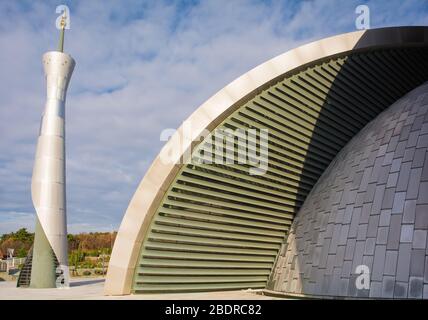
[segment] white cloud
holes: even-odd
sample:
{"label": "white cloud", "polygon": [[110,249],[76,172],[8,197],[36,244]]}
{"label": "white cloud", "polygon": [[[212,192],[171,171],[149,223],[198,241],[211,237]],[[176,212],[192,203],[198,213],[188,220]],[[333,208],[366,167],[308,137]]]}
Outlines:
{"label": "white cloud", "polygon": [[[77,60],[77,66],[71,81],[67,104],[67,174],[68,218],[70,231],[108,230],[111,224],[117,228],[130,199],[145,171],[162,146],[158,136],[164,128],[177,127],[205,100],[239,75],[268,59],[304,42],[343,32],[353,31],[355,15],[354,10],[359,1],[285,1],[215,0],[197,2],[194,6],[169,2],[112,1],[73,1],[70,6],[72,17],[72,30],[67,32],[65,49]],[[0,124],[0,233],[13,230],[20,226],[31,226],[34,222],[28,212],[33,212],[30,195],[31,172],[40,118],[44,103],[44,85],[41,63],[42,52],[55,48],[58,35],[54,27],[56,1],[31,2],[1,1],[0,6]],[[423,1],[397,1],[370,1],[373,27],[388,25],[423,24],[428,22],[428,12]],[[21,213],[27,214],[23,219]]]}

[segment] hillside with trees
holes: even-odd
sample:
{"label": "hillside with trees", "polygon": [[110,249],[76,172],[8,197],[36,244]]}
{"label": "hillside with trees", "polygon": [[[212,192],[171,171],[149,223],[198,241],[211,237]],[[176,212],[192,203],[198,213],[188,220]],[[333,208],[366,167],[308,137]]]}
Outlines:
{"label": "hillside with trees", "polygon": [[4,234],[0,236],[0,258],[6,258],[7,253],[7,249],[14,249],[14,257],[26,257],[28,251],[31,247],[33,243],[34,239],[34,233],[29,233],[26,228],[22,228],[17,231],[8,234]]}
{"label": "hillside with trees", "polygon": [[[75,252],[79,252],[79,255],[88,256],[98,256],[101,254],[105,254],[109,255],[113,246],[116,235],[116,232],[111,233],[105,232],[92,232],[90,233],[68,234],[68,246],[70,258],[72,257]],[[27,257],[26,256],[34,241],[34,233],[28,232],[26,228],[22,228],[14,232],[8,233],[0,236],[0,258],[6,258],[7,253],[7,249],[14,249],[14,256],[17,257]]]}

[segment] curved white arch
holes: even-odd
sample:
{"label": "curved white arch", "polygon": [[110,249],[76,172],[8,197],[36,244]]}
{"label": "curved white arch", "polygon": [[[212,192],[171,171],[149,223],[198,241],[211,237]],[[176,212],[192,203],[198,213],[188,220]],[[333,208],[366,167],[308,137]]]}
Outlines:
{"label": "curved white arch", "polygon": [[132,279],[140,248],[145,234],[164,194],[181,167],[180,159],[197,141],[204,130],[212,130],[244,101],[270,84],[280,77],[289,72],[294,71],[316,61],[348,52],[383,47],[397,47],[416,46],[428,42],[428,27],[394,27],[352,32],[327,38],[304,45],[280,55],[256,67],[233,81],[210,98],[198,108],[186,121],[192,128],[190,139],[182,125],[164,147],[160,153],[172,148],[174,141],[184,141],[182,154],[170,164],[163,163],[158,155],[155,159],[142,180],[130,202],[120,227],[113,250],[109,266],[105,288],[105,293],[111,295],[130,294]]}

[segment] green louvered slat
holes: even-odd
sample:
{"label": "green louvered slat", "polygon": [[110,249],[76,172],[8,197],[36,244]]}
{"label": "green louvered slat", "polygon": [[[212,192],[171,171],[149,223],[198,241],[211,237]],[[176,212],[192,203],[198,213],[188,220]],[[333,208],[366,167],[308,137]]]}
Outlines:
{"label": "green louvered slat", "polygon": [[257,242],[282,243],[282,238],[280,237],[271,236],[267,231],[265,235],[256,236],[245,234],[240,234],[218,231],[210,231],[180,226],[180,227],[162,225],[160,224],[156,224],[152,226],[152,230],[156,232],[172,233],[176,234],[189,235],[204,237],[209,237],[213,238],[226,239],[243,240]]}
{"label": "green louvered slat", "polygon": [[211,221],[202,221],[176,218],[164,216],[159,216],[157,220],[159,224],[171,225],[180,226],[185,226],[191,228],[196,228],[206,230],[215,230],[246,234],[261,235],[277,236],[281,238],[283,235],[283,233],[278,231],[257,228],[253,228],[249,226],[240,226],[225,224],[215,223]]}
{"label": "green louvered slat", "polygon": [[[317,88],[336,103],[339,106],[348,106],[350,107],[347,113],[356,121],[362,124],[368,122],[371,117],[371,110],[366,110],[362,113],[357,112],[362,101],[357,101],[352,97],[350,96],[349,92],[345,90],[341,90],[341,86],[340,81],[334,81],[334,88],[329,86],[331,86],[330,82],[326,80],[327,74],[321,67],[319,67],[310,72],[305,77],[301,76],[306,80],[317,84]],[[326,86],[326,82],[330,84]]]}
{"label": "green louvered slat", "polygon": [[351,73],[357,77],[360,82],[366,82],[378,92],[380,96],[381,96],[387,101],[386,105],[394,99],[394,96],[391,91],[386,88],[381,82],[378,82],[375,78],[364,76],[368,71],[364,69],[364,66],[361,66],[359,61],[356,57],[352,57],[354,58],[348,59],[346,63],[339,60],[336,62],[345,70],[349,69]]}
{"label": "green louvered slat", "polygon": [[[308,147],[302,142],[292,137],[286,135],[273,129],[274,130],[269,130],[269,137],[272,137],[284,144],[284,142],[287,142],[287,148],[298,154],[305,156],[308,156],[308,150],[304,148]],[[248,128],[251,128],[255,126],[259,126],[265,128],[271,129],[273,128],[265,125],[261,125],[256,121],[249,116],[245,117],[242,116],[243,113],[239,114],[234,114],[231,120],[232,121],[238,124],[241,124]],[[323,153],[324,154],[320,154],[320,161],[324,161],[322,160],[327,156]],[[317,157],[313,156],[314,160]]]}
{"label": "green louvered slat", "polygon": [[181,276],[167,276],[169,277],[161,276],[142,276],[140,280],[143,283],[152,283],[156,284],[167,283],[175,283],[179,284],[186,283],[217,283],[221,282],[222,283],[257,282],[261,282],[266,281],[268,276],[253,275],[251,276],[224,276],[212,276],[208,277],[198,276],[189,276],[185,277]]}
{"label": "green louvered slat", "polygon": [[[227,191],[231,193],[245,193],[246,196],[259,197],[260,193],[255,192],[247,190],[245,192],[243,189],[236,186],[228,186],[217,183],[206,181],[201,181],[200,179],[196,179],[183,175],[182,175],[178,181],[183,182],[190,183],[197,186],[203,186],[213,188],[213,189]],[[264,195],[264,200],[269,200],[275,203],[288,203],[294,205],[297,203],[293,198],[293,201],[290,201],[290,197]]]}
{"label": "green louvered slat", "polygon": [[277,251],[273,250],[250,249],[242,248],[239,249],[235,248],[221,247],[217,246],[213,247],[212,246],[192,245],[181,244],[164,242],[151,242],[146,245],[147,249],[163,250],[167,250],[171,251],[175,250],[179,252],[183,251],[187,252],[191,251],[194,252],[209,253],[213,252],[218,253],[232,254],[234,253],[238,254],[242,254],[262,256],[275,256]]}
{"label": "green louvered slat", "polygon": [[159,212],[169,212],[165,210],[169,207],[173,207],[178,210],[176,212],[180,211],[183,215],[188,216],[187,213],[196,212],[194,211],[205,213],[205,214],[210,213],[221,215],[223,217],[237,217],[241,219],[245,219],[255,223],[258,223],[255,221],[271,222],[278,226],[285,225],[289,225],[289,221],[291,220],[292,216],[288,216],[290,220],[282,218],[282,219],[266,215],[259,215],[241,210],[233,210],[233,208],[219,208],[211,206],[185,202],[185,203],[178,201],[169,199],[165,200],[163,208],[159,208]]}
{"label": "green louvered slat", "polygon": [[[347,100],[349,105],[353,107],[350,109],[354,111],[353,117],[358,116],[363,119],[362,123],[365,123],[375,116],[379,112],[372,104],[367,98],[362,96],[355,92],[354,88],[347,83],[343,77],[333,76],[330,68],[326,65],[314,70],[314,75],[317,75],[319,77],[335,79],[334,82],[337,91],[346,93],[342,94],[343,98]],[[352,103],[349,102],[352,101]]]}
{"label": "green louvered slat", "polygon": [[[195,187],[185,184],[176,183],[174,186],[178,192],[182,193],[184,191],[193,192],[208,197],[212,197],[217,200],[222,201],[228,202],[228,200],[241,203],[242,205],[249,206],[254,206],[283,211],[287,209],[292,209],[294,205],[295,207],[296,201],[284,199],[282,205],[274,202],[270,202],[265,198],[255,200],[254,197],[250,198],[247,194],[231,194],[220,190],[197,187]],[[175,191],[170,191],[175,195]]]}
{"label": "green louvered slat", "polygon": [[300,76],[300,80],[308,86],[312,87],[312,91],[316,92],[318,96],[322,97],[324,101],[329,101],[331,106],[332,106],[332,110],[335,110],[335,113],[342,113],[342,117],[346,118],[347,122],[355,125],[359,128],[363,126],[366,122],[368,118],[358,114],[354,111],[355,105],[347,99],[336,93],[334,89],[323,86],[319,81],[319,77],[316,78],[309,74]]}
{"label": "green louvered slat", "polygon": [[206,261],[225,261],[248,262],[273,262],[275,257],[261,256],[255,256],[232,254],[209,253],[187,252],[185,254],[182,252],[166,251],[152,250],[147,249],[142,252],[142,259],[149,258],[156,259],[163,258],[167,258],[172,260],[176,259]]}
{"label": "green louvered slat", "polygon": [[376,102],[376,106],[380,106],[380,110],[388,106],[387,102],[383,99],[382,95],[378,95],[374,89],[369,83],[362,81],[358,74],[349,70],[349,67],[343,68],[344,60],[335,61],[329,65],[331,72],[339,77],[343,77],[351,83],[351,86],[357,90],[366,92],[370,100]]}
{"label": "green louvered slat", "polygon": [[391,53],[392,54],[387,54],[375,53],[376,56],[383,59],[389,63],[398,66],[394,69],[392,69],[396,77],[402,77],[406,82],[411,84],[415,86],[422,81],[423,77],[421,76],[420,71],[411,64],[405,67],[402,63],[406,63],[406,56],[401,56],[400,58],[396,59],[395,55]]}
{"label": "green louvered slat", "polygon": [[214,246],[236,248],[255,248],[270,249],[277,250],[281,245],[277,243],[263,243],[247,241],[248,242],[230,239],[204,238],[200,238],[196,236],[191,236],[176,234],[171,234],[159,233],[155,232],[148,235],[148,240],[155,242],[174,241],[174,243],[178,243],[199,245]]}
{"label": "green louvered slat", "polygon": [[[307,164],[305,161],[305,158],[295,153],[289,151],[285,149],[276,146],[271,142],[275,142],[280,145],[284,142],[271,135],[269,137],[270,143],[268,147],[270,158],[270,162],[276,165],[280,165],[286,161],[290,165],[297,168],[302,168],[303,164],[308,167],[308,171],[307,176],[313,179],[315,173],[319,172],[320,168],[325,168],[318,162],[316,163],[309,160]],[[243,148],[238,148],[234,142],[234,146],[226,144],[223,148],[231,153],[225,156],[233,155],[236,157],[243,154],[244,150],[240,150]],[[203,149],[204,153],[210,156],[214,149],[215,142],[208,142],[208,141],[204,144],[208,149]],[[237,130],[244,129],[240,126],[237,126],[234,122],[234,124],[227,124],[229,129],[233,130]],[[256,146],[249,145],[248,148],[252,151],[258,151],[260,147],[260,143],[257,143]],[[240,132],[236,132],[235,136],[240,138],[244,136]],[[257,161],[257,159],[252,155],[247,155],[247,157]],[[301,174],[301,171],[294,171],[300,174]]]}
{"label": "green louvered slat", "polygon": [[281,129],[277,129],[277,124],[266,118],[264,120],[261,115],[257,114],[246,108],[245,113],[243,111],[238,115],[233,116],[239,120],[253,126],[257,125],[263,128],[268,128],[270,133],[271,134],[284,140],[295,145],[303,150],[307,150],[308,144],[312,142],[314,148],[318,148],[318,152],[325,157],[330,157],[336,153],[328,147],[323,149],[324,146],[308,137],[304,137],[300,132],[295,132],[285,127]]}
{"label": "green louvered slat", "polygon": [[[407,72],[407,76],[410,81],[414,80],[414,86],[418,86],[420,82],[424,82],[424,75],[426,71],[427,73],[426,67],[422,61],[417,61],[418,65],[417,66],[411,62],[408,55],[400,52],[391,52],[389,56],[392,59],[401,66],[402,72]],[[413,59],[420,60],[417,56]]]}
{"label": "green louvered slat", "polygon": [[[305,179],[312,183],[315,178],[316,180],[315,170],[305,170],[308,172],[303,172],[302,169],[304,167],[303,163],[299,163],[271,152],[269,152],[269,165],[272,167],[280,167],[283,171],[286,168],[282,168],[285,162],[287,162],[288,166],[287,170],[292,174],[295,174],[298,178],[300,175],[302,180]],[[230,160],[237,159],[239,155],[243,155],[243,150],[233,151],[230,146],[224,146],[223,150],[233,152],[224,156],[224,160]],[[210,152],[204,152],[204,156],[199,157],[206,160],[212,159],[214,153]],[[278,174],[283,174],[283,172],[275,170],[270,170]],[[247,157],[257,163],[256,158],[249,156]],[[206,146],[212,146],[212,143],[207,143]],[[247,148],[253,150],[253,147]]]}
{"label": "green louvered slat", "polygon": [[[310,190],[310,186],[313,182],[313,179],[309,180],[310,179],[307,175],[303,176],[299,176],[294,172],[290,170],[284,171],[286,170],[279,170],[270,165],[264,175],[265,179],[269,178],[274,181],[282,183],[284,187],[289,186],[293,186],[295,191],[295,187],[308,191]],[[244,172],[247,176],[249,172],[249,167],[241,165],[233,164],[228,164],[227,167],[229,169],[234,169],[235,172]],[[206,157],[194,156],[195,160],[201,160],[208,159]],[[305,184],[309,186],[306,187],[305,188]],[[206,166],[211,166],[210,164]]]}
{"label": "green louvered slat", "polygon": [[260,288],[264,288],[266,281],[261,282],[235,283],[219,283],[187,284],[178,284],[172,285],[168,283],[164,284],[142,284],[134,283],[134,293],[145,293],[168,292],[181,292],[204,291],[233,290],[240,289],[253,288],[255,289]]}
{"label": "green louvered slat", "polygon": [[[350,122],[348,118],[344,120],[345,116],[337,116],[338,113],[334,113],[334,106],[329,104],[330,103],[321,98],[316,94],[315,90],[305,86],[303,82],[296,78],[291,81],[284,83],[282,87],[275,88],[275,94],[279,97],[284,97],[287,93],[302,102],[305,103],[299,106],[299,108],[317,119],[317,123],[328,124],[329,126],[329,132],[335,132],[332,128],[336,128],[336,130],[342,132],[344,136],[352,137],[357,128],[354,122]],[[318,121],[320,109],[327,110],[323,112],[324,117]],[[307,90],[303,90],[304,87]],[[324,106],[328,108],[323,108]]]}
{"label": "green louvered slat", "polygon": [[[397,88],[394,84],[389,81],[389,76],[386,76],[379,66],[375,65],[373,65],[373,61],[369,60],[367,56],[361,55],[354,56],[357,63],[359,67],[363,68],[365,72],[367,72],[373,80],[382,83],[385,87],[392,95],[393,96],[392,92],[396,92],[402,95],[402,94],[401,90]],[[379,71],[381,72],[376,72]]]}
{"label": "green louvered slat", "polygon": [[244,191],[253,191],[255,190],[271,196],[287,199],[293,199],[297,201],[301,201],[298,199],[296,199],[296,196],[292,196],[288,193],[282,193],[275,189],[260,186],[249,182],[245,180],[231,179],[225,181],[224,177],[219,176],[211,173],[212,172],[201,172],[197,170],[185,169],[182,171],[186,173],[184,176],[193,178],[196,180],[211,181],[214,183],[218,183],[221,185],[226,185],[230,186],[237,187]]}
{"label": "green louvered slat", "polygon": [[[419,70],[423,70],[424,74],[428,73],[428,66],[426,63],[426,52],[424,52],[419,48],[415,50],[415,54],[412,55],[412,59],[414,59],[417,61],[418,67]],[[409,56],[408,54],[407,56]],[[398,54],[398,51],[397,52]]]}
{"label": "green louvered slat", "polygon": [[[221,167],[217,165],[196,165],[196,164],[191,167],[195,170],[202,170],[208,174],[209,172],[213,172],[220,175],[227,181],[232,179],[236,179],[239,181],[245,181],[249,183],[253,183],[257,185],[265,187],[267,186],[272,188],[272,189],[284,192],[284,194],[296,194],[296,188],[288,187],[287,185],[278,183],[278,180],[267,179],[266,174],[262,180],[259,176],[252,176],[248,174],[248,169],[245,173],[236,171],[229,168]],[[301,185],[299,189],[304,189]],[[299,195],[296,195],[296,199],[298,199]],[[308,191],[311,189],[305,189]],[[301,198],[304,199],[304,197]]]}
{"label": "green louvered slat", "polygon": [[255,227],[276,230],[285,230],[288,224],[281,220],[281,224],[269,224],[265,222],[263,223],[252,220],[244,219],[240,217],[235,217],[233,218],[210,214],[210,215],[194,212],[174,209],[164,208],[166,207],[160,209],[160,212],[169,216],[187,219],[191,218],[207,222],[218,222],[226,224],[243,226],[246,227],[252,226]]}
{"label": "green louvered slat", "polygon": [[[316,119],[311,117],[302,118],[303,114],[299,114],[299,113],[295,108],[281,109],[271,102],[269,107],[268,105],[270,101],[276,99],[273,95],[269,100],[260,100],[260,102],[254,103],[254,106],[260,108],[261,112],[265,112],[273,117],[277,117],[279,121],[283,121],[289,119],[292,121],[294,126],[296,125],[305,129],[311,137],[313,131],[317,125]],[[324,140],[324,142],[331,143],[342,143],[347,140],[341,137],[341,135],[334,134],[334,133],[326,132],[320,132],[320,138]]]}
{"label": "green louvered slat", "polygon": [[232,262],[226,261],[221,262],[219,261],[206,261],[202,260],[198,261],[183,260],[173,259],[153,259],[148,258],[140,260],[140,266],[146,266],[169,267],[184,267],[209,268],[230,268],[253,269],[270,269],[273,263],[252,262],[248,262],[236,261]]}
{"label": "green louvered slat", "polygon": [[[287,234],[294,216],[317,180],[337,154],[364,125],[405,93],[422,82],[428,80],[428,48],[389,49],[362,52],[325,59],[292,74],[287,75],[260,91],[241,105],[217,126],[207,138],[193,150],[191,163],[183,165],[166,192],[156,212],[143,242],[135,271],[133,289],[134,293],[228,290],[265,287],[283,239]],[[227,162],[207,164],[202,161],[211,159],[216,146],[214,136],[217,129],[243,130],[269,128],[268,154],[269,158],[267,173],[259,176],[249,175],[249,164]],[[219,158],[228,161],[244,155],[235,140],[230,144],[224,143],[222,148],[229,153]],[[257,151],[261,144],[258,140],[248,148]],[[244,134],[237,131],[237,139],[244,139]]]}
{"label": "green louvered slat", "polygon": [[[319,106],[317,101],[322,101],[314,95],[313,95],[308,91],[304,92],[298,85],[290,81],[287,83],[283,83],[283,87],[274,88],[274,90],[269,91],[269,95],[265,98],[262,97],[263,100],[281,110],[294,110],[295,113],[309,121],[313,122],[319,126],[328,126],[329,130],[324,135],[331,134],[342,137],[345,141],[352,136],[352,131],[350,131],[348,127],[343,126],[343,120],[331,113],[332,114],[325,113],[325,117],[323,119],[319,119],[319,113],[322,107],[320,102]],[[328,163],[327,158],[325,163]]]}
{"label": "green louvered slat", "polygon": [[[329,150],[331,152],[336,153],[335,147],[339,139],[334,138],[330,137],[333,141],[329,141],[320,135],[316,137],[312,135],[314,129],[310,130],[306,129],[302,125],[293,123],[292,121],[287,121],[288,125],[286,130],[293,130],[300,133],[298,135],[301,140],[310,139],[311,143],[325,150]],[[269,120],[265,120],[268,124],[273,125],[279,122],[283,122],[284,120],[280,118],[278,119],[278,116],[273,113],[269,111],[261,111],[263,110],[258,111],[254,108],[250,107],[247,107],[248,114],[259,119],[263,117],[269,116]],[[272,117],[276,117],[277,119],[276,121],[271,120]]]}
{"label": "green louvered slat", "polygon": [[185,275],[195,276],[199,276],[210,275],[214,276],[223,275],[240,275],[244,274],[249,275],[264,275],[268,276],[270,273],[270,269],[219,269],[211,269],[203,268],[205,269],[191,268],[157,268],[143,267],[138,269],[138,274],[143,276],[144,275],[162,275],[167,276],[174,275],[187,276]]}
{"label": "green louvered slat", "polygon": [[184,200],[192,200],[199,203],[204,203],[213,204],[221,207],[227,209],[233,209],[245,211],[276,217],[278,218],[291,219],[293,218],[292,211],[283,210],[283,212],[274,211],[269,208],[264,208],[256,207],[246,204],[241,203],[226,202],[210,197],[204,197],[192,195],[193,194],[178,193],[172,190],[170,192],[170,196],[175,198],[175,200],[179,201],[179,199]]}
{"label": "green louvered slat", "polygon": [[[371,66],[376,65],[377,68],[381,70],[381,72],[380,76],[399,92],[402,94],[404,94],[408,91],[404,84],[400,81],[396,81],[397,77],[394,75],[394,71],[392,71],[390,67],[384,60],[385,59],[376,59],[373,52],[369,54],[361,57],[364,60]],[[400,76],[400,80],[402,76],[402,74],[401,73]],[[395,65],[395,68],[397,68],[397,65]]]}
{"label": "green louvered slat", "polygon": [[[297,79],[293,79],[293,83],[305,88],[309,93],[307,96],[313,99],[318,100],[319,105],[323,113],[325,109],[331,112],[324,112],[327,114],[332,114],[339,115],[337,118],[342,120],[342,125],[345,124],[351,128],[353,127],[358,129],[362,126],[363,120],[359,116],[355,117],[355,113],[349,105],[348,107],[348,101],[339,95],[335,93],[335,90],[327,88],[322,85],[315,79],[308,74],[306,74],[298,77]],[[327,103],[328,108],[325,108]]]}

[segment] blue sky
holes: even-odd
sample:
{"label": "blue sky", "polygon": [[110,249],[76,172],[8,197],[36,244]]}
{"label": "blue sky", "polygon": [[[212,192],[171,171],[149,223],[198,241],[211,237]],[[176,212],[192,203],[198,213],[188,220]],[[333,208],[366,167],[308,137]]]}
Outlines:
{"label": "blue sky", "polygon": [[159,136],[162,129],[178,127],[201,103],[238,76],[259,64],[298,45],[332,35],[355,30],[355,7],[360,4],[367,4],[370,8],[372,28],[403,25],[428,25],[428,0],[357,1],[349,0],[289,1],[222,0],[204,1],[120,1],[111,0],[57,1],[33,1],[5,0],[0,3],[0,234],[24,227],[33,230],[34,214],[30,191],[32,168],[39,125],[45,101],[45,88],[41,59],[42,53],[57,48],[58,34],[55,25],[57,4],[66,4],[70,7],[72,29],[66,33],[65,50],[75,58],[77,65],[72,78],[67,103],[67,191],[69,232],[107,231],[118,227],[131,197],[148,167],[162,146]]}

